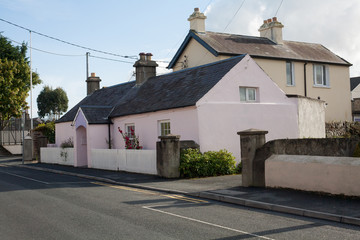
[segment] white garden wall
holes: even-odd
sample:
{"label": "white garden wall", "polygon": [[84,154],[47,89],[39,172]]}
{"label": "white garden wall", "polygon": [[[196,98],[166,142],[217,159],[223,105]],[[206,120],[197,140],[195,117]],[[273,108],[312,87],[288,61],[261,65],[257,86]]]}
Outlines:
{"label": "white garden wall", "polygon": [[51,148],[42,148],[40,149],[40,153],[41,159],[39,160],[43,163],[57,164],[74,166],[74,162],[75,154],[74,148],[57,148],[53,147]]}
{"label": "white garden wall", "polygon": [[358,184],[360,181],[360,158],[348,157],[311,156],[289,155],[273,155],[265,161],[265,185],[268,187],[275,187],[296,189],[299,190],[324,192],[334,194],[342,194],[350,196],[360,196],[360,185]]}
{"label": "white garden wall", "polygon": [[[157,175],[156,160],[156,150],[135,150],[113,149],[91,149],[90,152],[91,155],[89,165],[92,168],[109,170],[118,171],[124,171],[136,173],[148,174]],[[74,166],[74,160],[75,152],[73,148],[41,148],[41,162],[44,163],[56,164],[69,165]]]}
{"label": "white garden wall", "polygon": [[113,149],[91,149],[91,167],[93,168],[110,170],[114,170],[130,172],[148,174],[157,175],[156,162],[156,150],[135,150]]}

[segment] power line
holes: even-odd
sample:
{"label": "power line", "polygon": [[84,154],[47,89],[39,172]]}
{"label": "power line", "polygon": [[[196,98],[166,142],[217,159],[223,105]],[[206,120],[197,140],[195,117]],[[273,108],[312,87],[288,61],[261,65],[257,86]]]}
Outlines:
{"label": "power line", "polygon": [[64,43],[69,45],[91,51],[100,53],[114,56],[119,57],[133,59],[137,59],[137,56],[128,56],[124,55],[116,54],[109,52],[99,50],[83,46],[66,41],[38,32],[25,27],[19,25],[11,22],[4,19],[0,18],[0,20],[9,24],[17,27],[28,31],[39,35],[50,39]]}
{"label": "power line", "polygon": [[114,61],[118,62],[127,63],[133,64],[133,62],[126,61],[114,59],[102,57],[92,55],[88,55],[91,57],[105,60]]}
{"label": "power line", "polygon": [[223,31],[224,32],[234,19],[239,11],[242,7],[245,1],[246,0],[243,0],[243,1],[240,6],[235,13],[232,18],[226,26]]}
{"label": "power line", "polygon": [[[36,48],[32,47],[28,47],[34,50],[49,54],[54,55],[68,57],[77,57],[81,56],[82,57],[86,55],[84,54],[73,55],[71,54],[64,54],[51,52]],[[17,44],[21,45],[23,44],[19,42],[11,39],[7,37],[6,38],[12,42],[16,43]]]}
{"label": "power line", "polygon": [[281,0],[281,2],[274,16],[275,17],[276,17],[279,10],[282,5],[283,1],[284,0]]}

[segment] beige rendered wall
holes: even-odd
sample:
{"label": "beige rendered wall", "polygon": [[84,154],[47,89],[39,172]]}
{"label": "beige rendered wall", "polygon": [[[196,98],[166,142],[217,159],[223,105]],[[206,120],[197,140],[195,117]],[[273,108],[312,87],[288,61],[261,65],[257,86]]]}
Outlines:
{"label": "beige rendered wall", "polygon": [[[318,97],[326,103],[325,122],[336,121],[351,121],[351,101],[349,68],[347,66],[327,65],[329,69],[330,87],[322,87],[314,86],[313,69],[313,64],[309,62],[306,66],[306,81],[307,97],[318,99]],[[304,86],[304,62],[293,62],[294,64],[295,86],[287,86],[286,81],[286,61],[253,58],[259,65],[286,94],[295,94],[303,96],[305,95]]]}
{"label": "beige rendered wall", "polygon": [[265,161],[265,185],[268,187],[276,187],[289,188],[308,191],[316,191],[334,194],[342,194],[350,196],[360,196],[360,185],[358,184],[360,180],[360,175],[358,174],[360,170],[360,159],[351,157],[336,157],[316,156],[282,155],[273,155]]}
{"label": "beige rendered wall", "polygon": [[187,64],[187,68],[189,68],[202,65],[221,60],[228,58],[229,57],[221,56],[216,57],[196,41],[193,39],[191,39],[185,50],[183,52],[176,63],[173,68],[173,71],[177,71],[183,69],[185,60],[186,58]]}
{"label": "beige rendered wall", "polygon": [[[351,106],[351,100],[349,66],[328,65],[330,78],[330,87],[315,87],[313,79],[313,63],[306,63],[306,81],[307,97],[317,99],[319,96],[321,100],[325,101],[327,105],[325,115],[325,122],[336,121],[352,121]],[[305,96],[304,85],[304,66],[305,62],[297,61],[293,61],[294,67],[295,86],[287,86],[286,79],[286,60],[278,60],[257,58],[253,57],[257,63],[286,94],[293,94]],[[175,71],[183,69],[184,56],[187,56],[188,67],[193,67],[229,58],[229,56],[220,55],[216,57],[207,50],[195,40],[191,39],[188,45],[179,58],[173,69]]]}

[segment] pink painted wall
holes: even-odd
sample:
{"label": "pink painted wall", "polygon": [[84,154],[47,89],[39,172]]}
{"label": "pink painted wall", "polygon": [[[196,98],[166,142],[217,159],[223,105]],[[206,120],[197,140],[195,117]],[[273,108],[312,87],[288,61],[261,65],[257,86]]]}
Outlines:
{"label": "pink painted wall", "polygon": [[114,148],[124,149],[124,141],[118,131],[119,126],[123,131],[125,128],[125,124],[131,123],[135,124],[135,133],[139,136],[140,144],[146,149],[156,149],[156,142],[159,141],[158,136],[158,120],[170,120],[171,130],[172,134],[181,136],[181,140],[193,140],[199,144],[198,131],[198,120],[196,106],[192,107],[189,107],[141,114],[133,115],[112,119],[113,123],[112,131],[113,145]]}
{"label": "pink painted wall", "polygon": [[64,123],[59,123],[55,124],[55,142],[57,147],[60,147],[61,143],[70,138],[75,139],[75,127],[70,125],[73,123],[71,122],[62,122]]}
{"label": "pink painted wall", "polygon": [[[298,138],[297,107],[284,93],[261,69],[249,56],[247,56],[239,63],[213,88],[201,99],[197,103],[198,110],[199,128],[199,135],[201,151],[226,149],[233,153],[237,161],[240,162],[240,141],[237,132],[251,128],[255,128],[270,131],[266,136],[267,140],[282,138]],[[254,87],[258,88],[257,97],[258,102],[252,103],[240,102],[239,86],[244,87]]]}
{"label": "pink painted wall", "polygon": [[92,161],[91,156],[92,156],[91,151],[91,149],[108,149],[108,145],[106,141],[108,140],[108,125],[106,124],[88,124],[87,127],[87,149],[88,163],[89,167],[93,167],[91,165]]}

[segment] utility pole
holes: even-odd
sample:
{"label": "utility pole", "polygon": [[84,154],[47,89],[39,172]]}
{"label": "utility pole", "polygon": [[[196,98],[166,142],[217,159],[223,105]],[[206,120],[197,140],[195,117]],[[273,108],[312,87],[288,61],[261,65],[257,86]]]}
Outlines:
{"label": "utility pole", "polygon": [[30,35],[30,114],[31,122],[30,129],[33,129],[33,120],[32,109],[33,111],[32,104],[32,46],[31,35],[31,31],[29,31]]}
{"label": "utility pole", "polygon": [[86,80],[89,76],[89,65],[88,60],[90,53],[88,52],[86,52]]}

